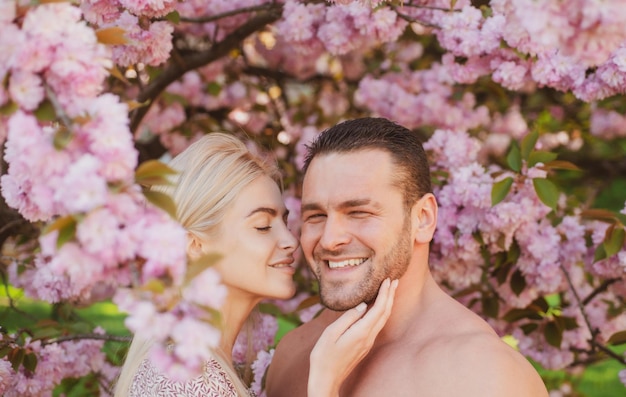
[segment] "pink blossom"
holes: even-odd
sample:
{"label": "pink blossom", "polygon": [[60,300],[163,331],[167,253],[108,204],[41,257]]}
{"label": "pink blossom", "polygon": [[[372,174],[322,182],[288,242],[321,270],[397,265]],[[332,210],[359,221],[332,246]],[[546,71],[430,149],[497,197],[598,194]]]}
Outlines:
{"label": "pink blossom", "polygon": [[190,368],[194,367],[201,368],[202,364],[206,359],[210,349],[217,347],[220,339],[220,331],[206,322],[188,317],[177,320],[172,329],[171,335],[174,344],[173,348],[176,355],[182,358],[186,361],[185,365]]}
{"label": "pink blossom", "polygon": [[12,383],[12,378],[14,375],[11,364],[5,358],[1,358],[0,361],[0,393],[5,393],[8,389],[8,388]]}
{"label": "pink blossom", "polygon": [[150,24],[149,29],[145,30],[138,25],[138,18],[125,11],[116,22],[117,25],[125,30],[129,43],[115,46],[113,50],[113,58],[118,65],[127,66],[135,64],[139,62],[154,66],[162,64],[169,58],[169,54],[172,48],[172,36],[173,28],[171,24],[161,21],[154,22]]}
{"label": "pink blossom", "polygon": [[83,0],[80,6],[85,20],[98,26],[101,26],[115,21],[120,15],[121,4],[116,0]]}
{"label": "pink blossom", "polygon": [[193,278],[187,287],[183,288],[183,298],[188,301],[203,306],[208,306],[217,309],[221,308],[225,300],[228,291],[226,287],[221,284],[221,278],[218,272],[212,268],[208,268]]}
{"label": "pink blossom", "polygon": [[258,397],[262,397],[264,394],[264,383],[263,381],[268,368],[272,361],[275,350],[272,349],[268,352],[263,350],[259,352],[255,360],[252,364],[253,380],[250,388]]}
{"label": "pink blossom", "polygon": [[9,93],[14,101],[16,101],[19,106],[26,110],[31,111],[36,109],[41,101],[44,99],[44,89],[42,85],[42,81],[40,77],[34,74],[26,72],[15,72],[11,74],[9,85]]}
{"label": "pink blossom", "polygon": [[472,138],[465,131],[455,131],[439,129],[435,131],[428,141],[424,143],[424,149],[432,153],[434,165],[443,169],[448,169],[453,170],[461,166],[469,164],[476,160],[480,145],[476,139]]}
{"label": "pink blossom", "polygon": [[106,202],[108,191],[106,181],[99,177],[98,173],[102,165],[101,161],[92,155],[86,154],[79,158],[72,164],[68,167],[67,174],[61,178],[59,189],[55,192],[54,199],[63,204],[69,213],[84,212],[91,210],[98,206],[102,205]]}
{"label": "pink blossom", "polygon": [[278,323],[276,318],[268,314],[260,313],[252,317],[251,330],[243,329],[239,334],[234,345],[232,354],[234,362],[241,364],[246,362],[248,357],[248,353],[252,354],[252,358],[256,357],[258,352],[267,350],[269,347],[274,345],[276,333],[278,330]]}
{"label": "pink blossom", "polygon": [[176,0],[119,0],[120,4],[135,15],[153,17],[162,17],[174,10],[177,4]]}
{"label": "pink blossom", "polygon": [[146,212],[143,217],[128,227],[136,237],[132,239],[138,242],[137,254],[146,260],[142,272],[142,278],[144,282],[152,278],[156,278],[168,275],[172,278],[175,285],[181,284],[186,268],[186,232],[179,224],[172,220],[168,220],[166,214],[154,212],[150,213]]}

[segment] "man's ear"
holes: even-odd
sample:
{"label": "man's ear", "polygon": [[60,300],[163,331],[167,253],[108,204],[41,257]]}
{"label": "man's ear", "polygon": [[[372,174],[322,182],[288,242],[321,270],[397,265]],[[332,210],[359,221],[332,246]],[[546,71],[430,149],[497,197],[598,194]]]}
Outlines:
{"label": "man's ear", "polygon": [[435,196],[431,193],[427,193],[416,202],[412,208],[411,216],[413,223],[413,230],[415,241],[422,244],[429,244],[433,237],[437,225],[438,205]]}

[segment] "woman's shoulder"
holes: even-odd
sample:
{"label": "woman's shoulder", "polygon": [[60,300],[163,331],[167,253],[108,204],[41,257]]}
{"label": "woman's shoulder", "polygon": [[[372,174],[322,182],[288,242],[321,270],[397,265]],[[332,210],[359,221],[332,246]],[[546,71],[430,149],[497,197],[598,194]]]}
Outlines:
{"label": "woman's shoulder", "polygon": [[203,373],[199,376],[183,382],[174,381],[168,378],[163,374],[147,359],[141,363],[133,380],[130,391],[130,397],[157,396],[167,396],[172,395],[184,397],[204,396],[209,397],[237,397],[236,389],[227,374],[217,361],[212,359],[206,362]]}

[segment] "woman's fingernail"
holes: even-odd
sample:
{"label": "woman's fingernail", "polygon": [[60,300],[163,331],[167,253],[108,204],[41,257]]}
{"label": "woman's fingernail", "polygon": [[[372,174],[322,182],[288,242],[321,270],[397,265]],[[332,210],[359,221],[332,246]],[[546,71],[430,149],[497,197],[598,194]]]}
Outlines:
{"label": "woman's fingernail", "polygon": [[354,308],[359,312],[364,312],[366,310],[367,306],[367,304],[363,302],[361,303]]}

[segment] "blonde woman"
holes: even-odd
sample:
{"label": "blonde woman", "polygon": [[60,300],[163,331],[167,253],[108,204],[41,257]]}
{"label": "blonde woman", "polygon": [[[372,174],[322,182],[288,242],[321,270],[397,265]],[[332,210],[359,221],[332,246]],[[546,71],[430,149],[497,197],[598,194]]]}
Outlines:
{"label": "blonde woman", "polygon": [[[179,171],[169,191],[177,206],[177,219],[188,232],[188,255],[192,258],[208,253],[218,253],[222,256],[216,267],[228,292],[222,311],[224,328],[219,347],[214,351],[201,376],[186,382],[174,382],[159,373],[147,358],[152,342],[135,335],[116,387],[115,396],[174,395],[178,396],[243,397],[251,394],[234,370],[231,353],[237,336],[256,305],[264,299],[288,299],[295,294],[293,255],[299,244],[286,225],[286,211],[279,187],[279,173],[275,164],[269,164],[252,154],[240,140],[228,134],[211,133],[194,143],[170,162],[170,166]],[[387,280],[381,287],[377,300],[367,311],[364,303],[348,311],[324,331],[310,357],[309,396],[338,396],[341,385],[352,369],[366,354],[389,315],[397,282]]]}

